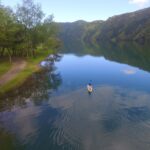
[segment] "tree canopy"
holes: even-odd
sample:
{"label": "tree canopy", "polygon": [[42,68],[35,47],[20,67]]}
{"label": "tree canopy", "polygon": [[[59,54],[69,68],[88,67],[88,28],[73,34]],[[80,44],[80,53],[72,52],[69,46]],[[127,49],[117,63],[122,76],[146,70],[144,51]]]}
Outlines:
{"label": "tree canopy", "polygon": [[11,62],[11,57],[14,56],[25,56],[23,57],[28,56],[27,57],[35,55],[35,52],[38,47],[42,48],[43,50],[51,48],[56,48],[59,46],[60,42],[57,37],[57,30],[58,30],[56,25],[53,21],[53,15],[49,15],[48,17],[45,17],[40,4],[35,4],[33,0],[23,0],[22,3],[17,5],[17,8],[15,12],[14,10],[9,7],[4,6],[0,3],[0,33],[0,55],[1,57],[5,56],[9,56]]}

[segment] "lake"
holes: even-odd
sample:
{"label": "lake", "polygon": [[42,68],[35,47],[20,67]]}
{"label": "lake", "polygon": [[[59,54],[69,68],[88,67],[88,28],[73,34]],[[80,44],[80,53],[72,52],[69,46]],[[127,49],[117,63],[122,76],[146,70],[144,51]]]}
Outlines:
{"label": "lake", "polygon": [[[86,150],[144,150],[150,150],[150,46],[147,44],[143,45],[139,45],[135,43],[120,43],[116,44],[112,43],[104,43],[100,45],[94,45],[79,43],[68,43],[61,49],[61,53],[54,63],[50,62],[48,59],[43,62],[43,69],[41,72],[33,74],[21,87],[12,91],[1,97],[0,104],[0,149],[3,150]],[[92,94],[88,94],[86,87],[89,82],[93,85],[94,89]]]}

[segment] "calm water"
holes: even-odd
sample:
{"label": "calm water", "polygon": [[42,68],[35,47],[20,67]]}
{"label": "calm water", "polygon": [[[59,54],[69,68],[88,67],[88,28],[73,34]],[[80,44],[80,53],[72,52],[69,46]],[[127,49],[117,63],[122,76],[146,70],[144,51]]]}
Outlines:
{"label": "calm water", "polygon": [[[146,45],[140,46],[136,44],[122,43],[118,45],[106,43],[100,46],[96,45],[82,45],[78,44],[73,48],[70,42],[63,50],[61,57],[56,60],[53,64],[47,60],[42,72],[32,75],[23,86],[0,98],[0,149],[5,150],[89,150],[150,150],[150,46]],[[94,92],[90,95],[86,92],[86,86],[89,81],[94,85]]]}

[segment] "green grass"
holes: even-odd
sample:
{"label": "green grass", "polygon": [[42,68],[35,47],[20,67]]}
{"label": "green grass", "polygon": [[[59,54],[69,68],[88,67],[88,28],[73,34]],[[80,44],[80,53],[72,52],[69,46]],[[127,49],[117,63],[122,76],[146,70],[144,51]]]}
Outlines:
{"label": "green grass", "polygon": [[[36,56],[37,57],[34,57],[26,58],[27,64],[23,71],[20,72],[15,78],[8,82],[4,85],[0,87],[0,94],[3,94],[11,90],[12,89],[19,87],[20,85],[24,83],[27,78],[35,72],[41,71],[40,70],[41,68],[39,67],[39,63],[47,57],[48,55],[53,53],[53,51],[51,50],[46,51],[38,50],[37,49]],[[5,62],[3,62],[3,64],[8,64]]]}
{"label": "green grass", "polygon": [[4,74],[11,68],[12,64],[10,63],[5,59],[4,59],[0,61],[0,76],[2,76]]}

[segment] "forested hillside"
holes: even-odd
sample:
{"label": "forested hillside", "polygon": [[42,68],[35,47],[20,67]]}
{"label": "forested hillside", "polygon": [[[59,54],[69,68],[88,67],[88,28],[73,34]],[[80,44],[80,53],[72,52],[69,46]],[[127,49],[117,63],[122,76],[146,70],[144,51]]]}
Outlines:
{"label": "forested hillside", "polygon": [[97,37],[98,41],[101,40],[119,40],[136,41],[142,42],[146,41],[150,41],[150,8],[146,8],[146,9],[141,10],[131,13],[129,13],[112,17],[107,20],[101,30],[101,31]]}
{"label": "forested hillside", "polygon": [[64,41],[62,42],[76,40],[78,41],[81,40],[83,35],[84,35],[85,31],[85,27],[88,23],[84,21],[80,20],[75,22],[69,23],[70,22],[62,23],[58,23],[59,29],[59,34],[60,38]]}
{"label": "forested hillside", "polygon": [[71,23],[60,23],[60,36],[62,40],[69,39],[74,39],[81,40],[85,42],[98,42],[98,43],[102,41],[128,41],[145,42],[150,41],[150,8],[146,8],[135,12],[129,13],[124,14],[111,17],[108,20],[104,21],[99,21],[89,22],[79,21]]}

